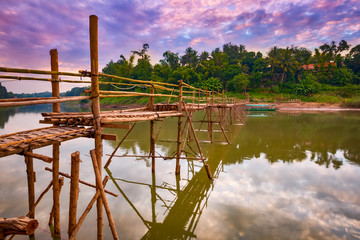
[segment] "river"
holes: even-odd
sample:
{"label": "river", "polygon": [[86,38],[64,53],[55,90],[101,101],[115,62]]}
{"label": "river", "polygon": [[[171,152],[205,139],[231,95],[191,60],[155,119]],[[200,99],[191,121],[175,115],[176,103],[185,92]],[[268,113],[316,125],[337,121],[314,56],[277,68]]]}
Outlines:
{"label": "river", "polygon": [[[156,160],[156,175],[151,175],[151,160],[146,157],[114,157],[108,171],[103,170],[103,174],[111,174],[113,178],[107,184],[107,189],[118,194],[118,198],[108,195],[108,200],[120,239],[360,239],[360,113],[352,112],[330,113],[295,113],[265,112],[248,114],[245,126],[237,122],[229,128],[227,133],[232,144],[225,144],[222,134],[215,132],[216,143],[210,144],[205,125],[198,133],[202,149],[215,177],[212,182],[208,179],[201,162],[181,160],[181,177],[174,176],[175,160]],[[1,158],[0,181],[0,217],[15,217],[27,214],[27,193],[26,170],[23,156],[15,155]],[[38,123],[41,118],[41,112],[51,111],[51,106],[12,108],[0,109],[0,135],[47,126]],[[60,149],[60,171],[70,173],[70,154],[79,150],[81,160],[80,179],[95,183],[89,151],[94,148],[94,141],[85,137],[61,143]],[[139,122],[116,154],[149,155],[149,122]],[[156,155],[171,156],[176,150],[177,118],[155,123],[155,131],[162,126],[156,146]],[[36,232],[36,239],[50,239],[50,231],[47,225],[52,204],[52,193],[48,192],[36,209],[36,218],[40,224]],[[44,170],[49,164],[34,159],[36,199],[50,181],[51,173]],[[61,192],[61,226],[63,239],[67,239],[67,234],[70,180],[65,179]],[[96,212],[94,206],[80,230],[77,239],[96,239]],[[78,218],[96,191],[92,188],[80,185]],[[105,140],[103,163],[118,143]],[[111,239],[111,232],[104,212],[104,239]],[[33,151],[50,157],[53,150],[50,146]],[[118,134],[120,140],[127,130],[104,129],[104,133]],[[195,119],[202,119],[202,112],[195,114]],[[24,236],[18,236],[14,239],[29,239]],[[195,128],[199,128],[199,123],[195,123]],[[65,109],[69,111],[78,109]]]}

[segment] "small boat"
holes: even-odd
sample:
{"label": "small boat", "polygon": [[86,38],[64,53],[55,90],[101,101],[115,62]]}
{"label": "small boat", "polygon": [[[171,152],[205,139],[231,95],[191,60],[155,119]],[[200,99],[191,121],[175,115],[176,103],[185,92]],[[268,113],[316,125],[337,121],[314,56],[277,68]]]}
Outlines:
{"label": "small boat", "polygon": [[272,104],[246,104],[246,110],[249,111],[275,111],[277,110],[276,105]]}

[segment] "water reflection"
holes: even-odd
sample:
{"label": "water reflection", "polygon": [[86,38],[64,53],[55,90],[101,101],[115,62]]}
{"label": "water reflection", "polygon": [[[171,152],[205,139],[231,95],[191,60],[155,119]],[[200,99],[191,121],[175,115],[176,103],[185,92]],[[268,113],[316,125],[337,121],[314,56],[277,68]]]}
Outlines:
{"label": "water reflection", "polygon": [[[201,163],[194,161],[181,160],[181,178],[174,177],[175,162],[170,160],[156,160],[156,175],[151,174],[150,161],[147,157],[114,159],[109,168],[108,174],[113,176],[113,182],[109,182],[107,186],[108,190],[122,194],[117,198],[108,197],[109,202],[119,235],[124,239],[331,239],[360,239],[360,198],[359,169],[360,136],[358,125],[360,118],[359,113],[323,114],[292,114],[274,113],[264,117],[249,117],[245,126],[234,125],[229,128],[228,134],[233,144],[227,145],[202,143],[202,149],[215,176],[215,181],[209,181]],[[2,165],[0,192],[0,216],[22,216],[27,209],[26,196],[26,178],[24,162],[22,156],[12,156],[1,159]],[[90,182],[94,182],[91,161],[87,154],[93,147],[93,141],[89,139],[77,139],[61,144],[61,171],[69,173],[70,154],[78,149],[81,154],[81,179]],[[122,146],[118,154],[149,155],[149,123],[143,122],[138,124]],[[176,150],[176,119],[165,120],[156,145],[156,153],[163,156],[171,156]],[[52,202],[51,195],[46,195],[37,209],[36,216],[41,223],[37,236],[46,240],[50,235],[47,231],[47,221]],[[82,227],[77,239],[96,239],[96,215],[93,209]],[[66,237],[69,181],[65,180],[61,196],[61,217],[62,235]],[[37,196],[49,182],[50,173],[42,171],[47,164],[36,161],[37,178],[36,189]],[[9,112],[3,132],[11,132],[23,121],[24,113]],[[89,200],[94,194],[94,190],[81,186],[79,206],[80,212],[85,208]],[[118,142],[104,141],[104,153],[111,153]],[[104,129],[104,133],[118,133],[120,140],[127,130]],[[209,140],[207,131],[198,131],[198,135],[201,140]],[[34,123],[38,117],[39,113],[25,115]],[[111,239],[110,231],[104,226],[104,239]],[[51,148],[37,150],[45,155],[51,155]],[[161,122],[156,122],[156,129],[160,128]],[[23,128],[32,128],[24,123]],[[221,133],[215,139],[221,140]],[[203,119],[201,114],[195,118]],[[19,169],[24,172],[19,174]]]}

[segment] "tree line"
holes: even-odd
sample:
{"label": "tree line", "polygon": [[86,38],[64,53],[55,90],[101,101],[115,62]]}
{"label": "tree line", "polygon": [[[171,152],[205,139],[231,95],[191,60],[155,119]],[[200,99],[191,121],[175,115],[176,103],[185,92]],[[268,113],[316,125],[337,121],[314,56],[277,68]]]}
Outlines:
{"label": "tree line", "polygon": [[[129,59],[122,55],[116,62],[112,60],[102,69],[103,73],[136,79],[149,80],[172,83],[177,83],[181,79],[191,85],[205,89],[219,91],[223,89],[227,91],[240,92],[258,89],[270,89],[274,91],[307,95],[317,92],[321,85],[341,86],[359,84],[360,76],[360,44],[352,48],[344,39],[337,44],[334,40],[330,43],[325,43],[317,48],[313,52],[307,48],[295,46],[280,48],[276,46],[270,48],[265,56],[260,52],[248,51],[244,45],[237,45],[230,42],[225,44],[221,48],[217,48],[210,52],[205,51],[199,52],[189,46],[182,55],[169,50],[163,53],[163,58],[153,66],[150,61],[149,44],[144,44],[140,50],[132,51]],[[114,91],[114,87],[108,85],[101,88]],[[103,81],[116,81],[111,79],[103,79]]]}

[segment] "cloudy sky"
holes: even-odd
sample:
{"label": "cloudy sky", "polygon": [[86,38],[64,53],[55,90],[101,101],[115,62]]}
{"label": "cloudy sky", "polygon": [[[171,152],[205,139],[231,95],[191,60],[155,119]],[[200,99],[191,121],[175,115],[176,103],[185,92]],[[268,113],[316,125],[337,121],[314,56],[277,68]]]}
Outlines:
{"label": "cloudy sky", "polygon": [[[279,0],[192,0],[188,1],[172,0],[150,0],[146,1],[128,0],[89,0],[85,1],[67,0],[1,0],[0,17],[0,66],[42,69],[49,69],[49,50],[56,47],[59,51],[60,71],[76,71],[80,69],[89,69],[89,52],[88,29],[89,15],[96,14],[99,18],[99,40],[100,68],[102,68],[112,59],[116,61],[121,53],[128,58],[132,50],[139,50],[145,42],[150,45],[150,53],[153,64],[162,58],[162,53],[168,50],[182,54],[189,45],[198,51],[210,51],[228,42],[245,45],[247,50],[267,52],[269,48],[275,45],[282,47],[294,45],[306,47],[312,50],[325,42],[346,40],[353,46],[360,44],[360,0],[295,0],[291,1]],[[17,92],[31,92],[36,90],[33,84],[20,89],[13,82],[2,82],[8,89]],[[63,90],[67,90],[72,86],[65,86]]]}

